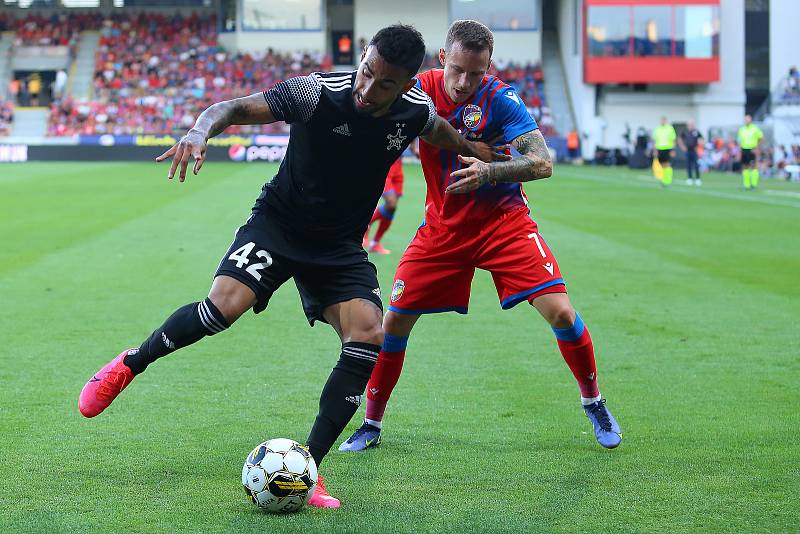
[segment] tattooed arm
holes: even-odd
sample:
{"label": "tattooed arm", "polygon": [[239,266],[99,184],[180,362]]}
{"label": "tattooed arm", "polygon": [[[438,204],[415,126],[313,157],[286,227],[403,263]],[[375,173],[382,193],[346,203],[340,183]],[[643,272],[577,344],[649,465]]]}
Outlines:
{"label": "tattooed arm", "polygon": [[451,177],[458,180],[446,189],[446,193],[466,193],[474,190],[487,183],[495,184],[505,182],[523,182],[550,177],[552,173],[552,161],[544,138],[539,129],[520,135],[511,142],[521,155],[511,161],[487,163],[475,158],[458,156],[460,160],[470,166],[452,173]]}
{"label": "tattooed arm", "polygon": [[249,96],[221,102],[214,104],[201,113],[191,131],[204,135],[206,140],[219,134],[231,125],[264,124],[275,122],[276,120],[262,92],[258,92]]}
{"label": "tattooed arm", "polygon": [[480,160],[491,161],[505,161],[510,159],[505,152],[508,146],[506,145],[496,147],[486,143],[469,141],[459,134],[448,121],[437,115],[436,115],[432,126],[429,131],[420,135],[420,138],[430,144],[445,150],[451,151],[461,155],[474,156]]}
{"label": "tattooed arm", "polygon": [[206,140],[223,132],[229,125],[260,124],[275,123],[276,119],[266,101],[264,94],[260,92],[249,96],[221,102],[214,104],[201,113],[194,125],[180,141],[155,160],[159,162],[174,156],[172,163],[167,176],[171,180],[180,164],[180,181],[184,182],[188,164],[191,157],[195,159],[193,170],[195,175],[199,172],[206,157]]}

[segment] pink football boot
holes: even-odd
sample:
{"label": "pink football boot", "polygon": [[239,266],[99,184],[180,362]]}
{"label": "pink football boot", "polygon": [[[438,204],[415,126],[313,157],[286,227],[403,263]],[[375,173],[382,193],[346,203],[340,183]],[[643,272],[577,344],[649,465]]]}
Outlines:
{"label": "pink football boot", "polygon": [[133,351],[138,351],[138,348],[132,348],[124,351],[98,371],[85,385],[80,394],[78,403],[81,414],[88,418],[97,416],[109,406],[113,401],[130,383],[133,379],[134,375],[130,368],[125,365],[123,361],[125,356]]}
{"label": "pink football boot", "polygon": [[321,508],[339,508],[341,504],[339,500],[329,494],[323,483],[324,478],[319,474],[317,484],[311,497],[308,501],[308,505]]}

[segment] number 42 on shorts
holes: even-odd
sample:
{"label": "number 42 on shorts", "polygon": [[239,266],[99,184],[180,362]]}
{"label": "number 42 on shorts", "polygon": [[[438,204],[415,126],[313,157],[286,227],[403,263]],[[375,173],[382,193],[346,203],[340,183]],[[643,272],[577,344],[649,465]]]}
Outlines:
{"label": "number 42 on shorts", "polygon": [[271,256],[266,250],[259,250],[255,252],[255,256],[265,261],[250,265],[250,261],[250,257],[255,247],[255,242],[249,242],[231,253],[227,260],[236,261],[236,267],[240,269],[247,265],[246,272],[253,276],[259,282],[262,276],[260,272],[261,270],[270,266],[274,262]]}

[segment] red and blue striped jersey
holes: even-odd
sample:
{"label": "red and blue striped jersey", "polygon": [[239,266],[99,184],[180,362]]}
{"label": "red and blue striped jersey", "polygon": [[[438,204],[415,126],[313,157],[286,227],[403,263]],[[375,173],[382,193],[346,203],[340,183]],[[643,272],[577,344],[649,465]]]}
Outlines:
{"label": "red and blue striped jersey", "polygon": [[[477,91],[463,103],[454,103],[444,90],[443,69],[433,69],[417,76],[417,86],[429,95],[436,107],[438,115],[449,121],[452,126],[468,139],[487,141],[498,137],[498,143],[509,143],[522,134],[535,130],[538,126],[513,88],[493,76],[486,75]],[[455,181],[449,176],[452,172],[465,166],[458,162],[456,153],[440,149],[420,139],[420,156],[427,185],[425,219],[426,223],[434,226],[461,227],[483,226],[490,219],[511,211],[527,208],[527,200],[520,183],[502,183],[495,186],[487,184],[472,192],[465,194],[445,194],[446,187]]]}

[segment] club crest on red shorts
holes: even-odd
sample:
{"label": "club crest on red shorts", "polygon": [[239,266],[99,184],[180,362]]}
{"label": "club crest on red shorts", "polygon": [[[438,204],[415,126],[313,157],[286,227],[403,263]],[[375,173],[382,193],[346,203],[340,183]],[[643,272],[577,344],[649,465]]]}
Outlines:
{"label": "club crest on red shorts", "polygon": [[394,283],[391,294],[391,302],[395,302],[401,298],[403,294],[405,288],[405,284],[403,280],[398,279]]}

